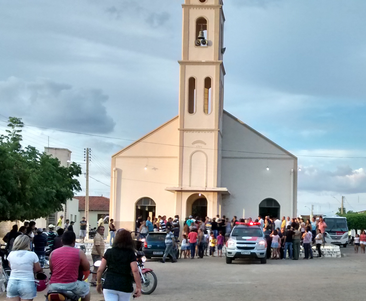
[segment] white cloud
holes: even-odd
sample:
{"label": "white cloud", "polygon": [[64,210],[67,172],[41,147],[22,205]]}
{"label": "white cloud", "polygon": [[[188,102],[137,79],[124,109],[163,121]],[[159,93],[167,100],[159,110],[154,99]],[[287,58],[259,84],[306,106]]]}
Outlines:
{"label": "white cloud", "polygon": [[366,193],[366,173],[364,168],[353,169],[349,166],[338,166],[334,171],[324,170],[314,166],[301,167],[301,172],[299,172],[299,190],[310,191],[321,191],[339,193],[343,194],[356,193]]}
{"label": "white cloud", "polygon": [[28,122],[35,126],[78,131],[83,132],[106,133],[113,131],[115,123],[112,118],[108,116],[105,105],[109,97],[97,89],[83,89],[72,87],[71,85],[60,83],[45,79],[38,79],[34,81],[27,81],[15,77],[11,77],[6,80],[0,82],[0,106],[3,108],[2,115],[18,117],[23,118],[23,121]]}

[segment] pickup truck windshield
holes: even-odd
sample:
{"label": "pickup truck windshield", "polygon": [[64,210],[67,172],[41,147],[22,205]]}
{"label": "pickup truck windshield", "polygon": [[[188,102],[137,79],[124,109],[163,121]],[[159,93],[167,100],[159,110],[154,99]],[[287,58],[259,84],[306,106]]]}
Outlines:
{"label": "pickup truck windshield", "polygon": [[234,228],[234,229],[232,232],[231,236],[240,237],[263,237],[263,233],[262,233],[261,229],[257,228]]}

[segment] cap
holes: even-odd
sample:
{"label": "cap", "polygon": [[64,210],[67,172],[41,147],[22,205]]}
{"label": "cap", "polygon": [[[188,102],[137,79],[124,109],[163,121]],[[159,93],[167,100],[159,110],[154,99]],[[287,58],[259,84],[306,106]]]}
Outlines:
{"label": "cap", "polygon": [[70,224],[74,224],[76,222],[72,221],[71,220]]}
{"label": "cap", "polygon": [[49,224],[48,228],[54,228],[56,227],[52,224]]}
{"label": "cap", "polygon": [[42,228],[37,228],[37,233],[42,233],[43,232]]}
{"label": "cap", "polygon": [[190,215],[189,218],[192,218],[192,215]]}

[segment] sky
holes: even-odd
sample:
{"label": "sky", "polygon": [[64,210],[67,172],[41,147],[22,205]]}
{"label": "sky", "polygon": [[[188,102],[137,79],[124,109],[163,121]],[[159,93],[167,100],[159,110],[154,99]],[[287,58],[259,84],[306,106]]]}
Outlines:
{"label": "sky", "polygon": [[[72,160],[80,164],[85,172],[84,149],[91,148],[92,157],[90,167],[90,195],[103,195],[109,197],[111,156],[115,153],[172,118],[178,114],[179,66],[177,62],[181,57],[182,0],[133,0],[27,1],[0,1],[0,134],[4,132],[9,116],[20,117],[25,124],[23,133],[24,145],[33,145],[42,151],[45,146],[67,148],[72,151]],[[298,214],[309,214],[312,204],[316,213],[335,214],[344,195],[346,211],[366,210],[366,17],[366,2],[357,0],[338,1],[330,0],[317,1],[271,0],[225,0],[223,6],[226,19],[224,64],[226,68],[224,109],[298,157]],[[85,195],[85,176],[80,176],[83,189],[78,195]]]}

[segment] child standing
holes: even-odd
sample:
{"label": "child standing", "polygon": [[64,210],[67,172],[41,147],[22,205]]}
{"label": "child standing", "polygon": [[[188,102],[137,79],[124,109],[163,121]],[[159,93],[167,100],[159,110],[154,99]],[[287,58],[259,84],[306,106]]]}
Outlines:
{"label": "child standing", "polygon": [[280,242],[280,238],[278,234],[277,230],[274,230],[270,235],[270,236],[272,239],[271,248],[272,246],[273,252],[272,259],[278,259],[280,258],[278,250],[279,242]]}
{"label": "child standing", "polygon": [[222,231],[220,231],[218,236],[217,238],[217,242],[218,256],[221,257],[222,257],[222,250],[224,242],[224,237]]}
{"label": "child standing", "polygon": [[204,233],[204,255],[207,256],[208,256],[208,249],[209,241],[210,237],[207,230],[205,230]]}
{"label": "child standing", "polygon": [[358,234],[356,234],[354,240],[354,247],[355,253],[358,253],[359,248],[360,244],[360,238]]}
{"label": "child standing", "polygon": [[181,247],[181,251],[180,258],[183,252],[183,254],[185,259],[186,259],[188,255],[189,258],[189,253],[190,249],[188,239],[186,234],[183,234],[183,237]]}
{"label": "child standing", "polygon": [[315,238],[316,246],[318,254],[318,258],[321,258],[321,250],[320,248],[323,242],[323,236],[320,229],[318,229],[317,232],[317,234]]}
{"label": "child standing", "polygon": [[214,257],[214,255],[216,244],[216,239],[213,232],[212,231],[210,238],[210,256]]}

